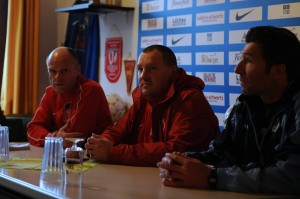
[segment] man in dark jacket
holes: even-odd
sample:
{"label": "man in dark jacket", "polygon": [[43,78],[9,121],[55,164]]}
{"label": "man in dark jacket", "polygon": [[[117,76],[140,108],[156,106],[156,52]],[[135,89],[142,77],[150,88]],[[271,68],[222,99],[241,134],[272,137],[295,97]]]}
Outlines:
{"label": "man in dark jacket", "polygon": [[246,36],[246,44],[242,54],[243,60],[235,67],[235,72],[240,75],[240,80],[242,88],[242,92],[227,119],[223,133],[211,143],[210,147],[207,151],[200,153],[192,152],[184,154],[178,153],[167,154],[158,165],[164,186],[173,186],[216,189],[241,192],[267,193],[300,194],[300,65],[300,45],[296,36],[287,29],[268,26],[250,28]]}
{"label": "man in dark jacket", "polygon": [[215,138],[219,131],[218,121],[203,93],[204,84],[202,80],[196,77],[188,75],[183,69],[177,67],[176,57],[170,48],[160,45],[153,45],[144,49],[139,58],[137,66],[138,70],[139,86],[132,92],[133,104],[128,112],[118,122],[115,126],[106,130],[101,136],[93,135],[85,146],[91,154],[92,158],[99,161],[119,164],[141,166],[155,166],[158,161],[163,157],[166,152],[179,151],[183,152],[189,150],[206,150],[211,140]]}

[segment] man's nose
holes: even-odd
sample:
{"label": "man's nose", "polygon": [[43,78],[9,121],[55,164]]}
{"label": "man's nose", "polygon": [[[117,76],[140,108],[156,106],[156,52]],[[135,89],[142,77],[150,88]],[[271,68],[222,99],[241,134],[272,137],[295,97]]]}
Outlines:
{"label": "man's nose", "polygon": [[243,61],[240,61],[236,66],[234,70],[235,73],[240,74],[242,69],[243,69],[244,65]]}

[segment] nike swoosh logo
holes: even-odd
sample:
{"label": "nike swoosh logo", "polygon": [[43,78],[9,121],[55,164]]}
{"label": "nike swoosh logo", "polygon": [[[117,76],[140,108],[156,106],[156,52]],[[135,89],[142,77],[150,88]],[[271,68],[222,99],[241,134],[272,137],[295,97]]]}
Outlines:
{"label": "nike swoosh logo", "polygon": [[175,40],[174,39],[173,37],[172,39],[172,45],[174,45],[178,43],[178,42],[184,38],[184,36],[180,37],[179,39]]}
{"label": "nike swoosh logo", "polygon": [[238,21],[239,21],[245,17],[253,11],[254,10],[250,10],[250,11],[242,15],[239,15],[237,11],[236,16],[237,17],[235,17],[237,22]]}

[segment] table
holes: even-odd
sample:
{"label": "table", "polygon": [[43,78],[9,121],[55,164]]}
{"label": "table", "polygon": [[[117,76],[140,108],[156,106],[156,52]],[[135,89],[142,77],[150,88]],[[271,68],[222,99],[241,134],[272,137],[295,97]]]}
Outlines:
{"label": "table", "polygon": [[[230,198],[247,199],[262,198],[260,199],[273,198],[280,198],[276,196],[251,194],[250,194],[208,190],[203,190],[180,188],[166,187],[161,184],[161,180],[159,176],[159,172],[157,168],[128,166],[104,164],[99,164],[98,166],[81,174],[71,173],[67,174],[66,184],[60,187],[59,185],[43,187],[39,182],[40,172],[32,170],[8,169],[0,169],[0,187],[10,188],[14,191],[31,198],[82,198],[91,199],[95,198],[112,199],[182,199],[180,198],[187,199],[207,199],[211,198],[216,199],[225,199]],[[24,157],[41,158],[43,154],[43,148],[32,146],[30,150],[18,151],[10,151],[10,157]]]}

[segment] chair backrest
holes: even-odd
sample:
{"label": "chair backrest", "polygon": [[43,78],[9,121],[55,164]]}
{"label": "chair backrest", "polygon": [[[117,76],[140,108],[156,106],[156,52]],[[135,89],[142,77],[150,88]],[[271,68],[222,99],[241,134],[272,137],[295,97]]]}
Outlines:
{"label": "chair backrest", "polygon": [[12,142],[28,142],[27,137],[27,124],[31,121],[32,117],[32,115],[8,115],[10,116],[6,116],[7,121],[7,125],[9,128],[9,141]]}

